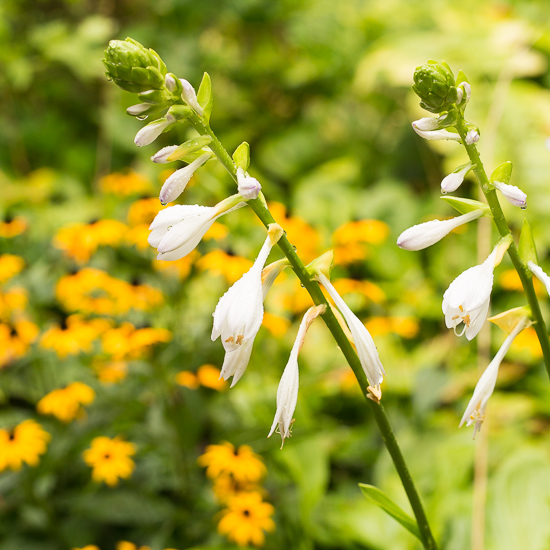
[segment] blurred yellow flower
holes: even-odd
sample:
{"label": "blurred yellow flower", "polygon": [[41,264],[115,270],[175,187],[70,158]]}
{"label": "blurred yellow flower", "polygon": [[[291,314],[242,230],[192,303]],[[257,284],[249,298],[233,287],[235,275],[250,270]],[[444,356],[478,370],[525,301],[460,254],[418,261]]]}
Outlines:
{"label": "blurred yellow flower", "polygon": [[40,400],[37,405],[37,411],[41,414],[51,414],[63,422],[68,423],[74,419],[82,416],[84,412],[83,405],[89,405],[95,398],[95,391],[89,386],[80,382],[74,382],[63,388],[56,389],[49,393]]}
{"label": "blurred yellow flower", "polygon": [[377,285],[368,281],[361,281],[353,279],[348,279],[342,278],[334,282],[334,286],[340,295],[344,295],[350,293],[358,293],[375,303],[381,303],[385,301],[386,296],[383,290]]}
{"label": "blurred yellow flower", "polygon": [[127,218],[130,226],[125,236],[125,242],[130,245],[136,246],[139,250],[145,250],[151,247],[148,242],[149,232],[149,227],[156,215],[165,208],[160,203],[158,197],[148,198],[140,199],[132,203],[128,211]]}
{"label": "blurred yellow flower", "polygon": [[7,217],[2,221],[0,221],[0,237],[5,238],[12,238],[17,236],[25,232],[28,227],[28,222],[22,217],[17,217],[13,218]]}
{"label": "blurred yellow flower", "polygon": [[170,341],[172,336],[171,332],[166,329],[154,328],[148,328],[136,329],[133,324],[126,322],[116,328],[112,328],[104,332],[102,336],[102,341],[103,351],[117,361],[128,359],[137,359],[142,357],[153,345]]}
{"label": "blurred yellow flower", "polygon": [[53,241],[53,245],[57,248],[63,251],[65,255],[79,263],[86,263],[95,252],[99,246],[108,246],[113,247],[120,244],[128,229],[126,225],[121,222],[114,220],[105,219],[87,224],[81,223],[74,223],[61,228],[56,234]]}
{"label": "blurred yellow flower", "polygon": [[181,279],[185,279],[189,274],[193,265],[200,254],[194,249],[190,254],[180,259],[172,261],[165,261],[153,260],[152,264],[154,269],[157,271],[170,274],[178,277]]}
{"label": "blurred yellow flower", "polygon": [[141,546],[139,547],[135,544],[128,541],[119,541],[116,546],[116,550],[151,550],[149,546]]}
{"label": "blurred yellow flower", "polygon": [[517,350],[526,351],[530,353],[533,358],[539,358],[543,356],[542,349],[538,337],[534,328],[530,327],[530,328],[525,329],[517,335],[512,344],[512,349]]}
{"label": "blurred yellow flower", "polygon": [[0,323],[0,368],[19,358],[23,357],[27,352],[31,343],[37,338],[40,329],[32,322],[25,320],[19,320],[11,324]]}
{"label": "blurred yellow flower", "polygon": [[86,545],[85,547],[79,548],[74,547],[70,550],[100,550],[100,548],[98,546],[94,545]]}
{"label": "blurred yellow flower", "polygon": [[225,390],[228,386],[228,382],[220,378],[220,369],[212,365],[208,364],[204,364],[198,368],[196,375],[197,376],[197,380],[202,386],[219,391]]}
{"label": "blurred yellow flower", "polygon": [[182,371],[177,373],[175,379],[177,384],[194,390],[199,388],[200,385],[197,376],[193,373],[189,371]]}
{"label": "blurred yellow flower", "polygon": [[243,274],[249,270],[253,262],[246,258],[227,253],[219,249],[217,249],[205,255],[197,261],[196,265],[199,269],[209,271],[215,275],[223,276],[230,285],[236,282]]}
{"label": "blurred yellow flower", "polygon": [[17,287],[18,288],[12,288],[4,292],[0,292],[0,321],[9,321],[13,313],[21,313],[25,308],[27,304],[27,292],[25,289]]}
{"label": "blurred yellow flower", "polygon": [[0,472],[8,468],[15,470],[19,470],[24,462],[32,467],[38,465],[40,455],[45,453],[47,448],[47,444],[50,439],[50,434],[43,430],[39,424],[33,420],[29,419],[24,421],[19,424],[11,431],[4,429],[0,429]]}
{"label": "blurred yellow flower", "polygon": [[394,333],[404,338],[414,338],[418,333],[419,329],[418,322],[413,317],[370,317],[364,324],[373,337],[388,334]]}
{"label": "blurred yellow flower", "polygon": [[291,324],[289,320],[284,317],[277,315],[272,314],[268,312],[264,312],[262,324],[272,335],[278,338],[286,334]]}
{"label": "blurred yellow flower", "polygon": [[[521,281],[517,272],[515,269],[509,269],[502,272],[499,277],[498,281],[501,287],[506,290],[523,292],[523,287]],[[537,296],[541,297],[546,295],[546,291],[543,284],[535,277],[533,277],[533,282],[534,286]]]}
{"label": "blurred yellow flower", "polygon": [[369,252],[366,245],[373,244],[375,245],[383,243],[389,235],[389,226],[383,222],[376,220],[366,219],[347,223],[341,226],[335,231],[333,235],[335,262],[341,265],[346,265],[363,260],[368,256]]}
{"label": "blurred yellow flower", "polygon": [[223,224],[219,222],[214,222],[213,224],[203,237],[203,240],[210,240],[208,239],[217,240],[222,240],[227,236],[229,231],[227,227]]}
{"label": "blurred yellow flower", "polygon": [[157,289],[145,284],[133,284],[131,287],[133,306],[134,309],[145,311],[162,305],[164,300],[162,292]]}
{"label": "blurred yellow flower", "polygon": [[300,217],[294,216],[286,217],[287,209],[283,204],[275,202],[270,202],[268,206],[275,220],[283,227],[288,238],[292,245],[295,246],[302,260],[306,263],[311,261],[319,255],[320,249],[319,235],[316,230]]}
{"label": "blurred yellow flower", "polygon": [[218,532],[226,536],[230,540],[242,547],[252,544],[256,546],[262,546],[265,541],[264,531],[269,532],[275,530],[275,524],[271,518],[274,513],[274,507],[270,504],[262,500],[262,496],[256,492],[249,492],[237,494],[229,500],[227,509],[222,512],[222,517],[218,525]]}
{"label": "blurred yellow flower", "polygon": [[260,456],[254,453],[250,447],[246,445],[241,445],[236,451],[235,446],[228,442],[223,442],[219,445],[208,445],[205,453],[199,457],[198,461],[199,465],[206,468],[206,475],[211,478],[216,478],[222,475],[232,475],[235,480],[240,483],[256,483],[266,474],[266,468]]}
{"label": "blurred yellow flower", "polygon": [[121,479],[130,477],[135,467],[135,462],[129,457],[135,454],[136,450],[135,445],[131,443],[123,441],[118,437],[112,438],[101,436],[93,439],[91,443],[91,448],[83,451],[83,458],[88,465],[93,468],[92,473],[92,479],[96,482],[104,481],[108,486],[114,486],[118,484],[119,478]]}
{"label": "blurred yellow flower", "polygon": [[51,349],[61,358],[65,358],[69,355],[75,355],[83,352],[88,353],[92,351],[92,344],[103,332],[111,327],[111,322],[105,319],[98,319],[86,320],[80,315],[76,314],[68,317],[65,321],[64,326],[55,324],[44,332],[40,341],[40,346],[45,349]]}
{"label": "blurred yellow flower", "polygon": [[146,177],[133,171],[130,170],[126,172],[119,172],[110,174],[100,179],[99,184],[100,188],[104,193],[108,193],[119,196],[127,196],[135,194],[144,194],[152,191],[152,184]]}
{"label": "blurred yellow flower", "polygon": [[10,254],[2,254],[0,257],[0,284],[5,283],[20,272],[23,268],[26,262],[19,256],[14,255]]}
{"label": "blurred yellow flower", "polygon": [[109,361],[105,362],[100,360],[94,361],[93,367],[96,373],[98,380],[105,385],[109,385],[117,383],[125,379],[128,371],[128,364],[122,361]]}

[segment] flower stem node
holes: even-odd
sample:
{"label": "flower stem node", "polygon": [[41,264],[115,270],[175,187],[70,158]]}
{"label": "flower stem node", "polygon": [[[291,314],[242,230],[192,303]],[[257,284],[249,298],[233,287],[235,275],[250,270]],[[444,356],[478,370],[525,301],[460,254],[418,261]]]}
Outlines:
{"label": "flower stem node", "polygon": [[330,279],[330,275],[334,261],[334,250],[329,250],[314,260],[309,264],[306,267],[307,272],[310,274],[311,278],[315,278],[319,275],[324,275],[328,279]]}
{"label": "flower stem node", "polygon": [[426,110],[433,113],[440,113],[448,110],[453,107],[458,98],[457,88],[455,86],[455,78],[450,68],[444,61],[440,62],[430,60],[428,63],[419,67],[415,70],[413,90],[421,99],[420,106]]}
{"label": "flower stem node", "polygon": [[239,194],[246,200],[256,199],[260,192],[262,187],[258,180],[248,175],[240,166],[237,170],[238,190]]}

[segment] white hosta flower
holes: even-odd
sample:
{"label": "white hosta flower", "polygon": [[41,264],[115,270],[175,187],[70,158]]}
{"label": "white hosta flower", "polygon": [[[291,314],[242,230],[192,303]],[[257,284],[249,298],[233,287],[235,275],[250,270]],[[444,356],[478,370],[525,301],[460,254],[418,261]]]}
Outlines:
{"label": "white hosta flower", "polygon": [[134,141],[137,146],[140,147],[151,144],[162,132],[176,121],[175,117],[171,114],[167,113],[166,117],[157,120],[148,124],[139,130],[135,137]]}
{"label": "white hosta flower", "polygon": [[165,85],[167,89],[169,92],[173,92],[176,88],[176,81],[175,77],[171,74],[167,74],[165,77]]}
{"label": "white hosta flower", "polygon": [[180,259],[190,253],[197,245],[216,219],[225,214],[244,205],[240,196],[236,195],[223,201],[213,207],[208,207],[196,205],[176,205],[160,211],[155,218],[149,228],[151,232],[148,239],[149,244],[158,249],[157,259],[170,261]]}
{"label": "white hosta flower", "polygon": [[465,139],[466,144],[470,145],[478,142],[480,137],[479,133],[478,131],[474,129],[470,129],[467,133]]}
{"label": "white hosta flower", "polygon": [[293,423],[293,417],[297,402],[299,382],[298,355],[303,345],[306,333],[313,320],[319,315],[323,314],[327,306],[323,304],[309,309],[304,316],[300,325],[297,336],[290,354],[289,359],[283,373],[278,387],[277,396],[277,407],[273,423],[268,438],[277,430],[280,434],[282,439],[281,449],[285,439],[291,437],[291,427]]}
{"label": "white hosta flower", "polygon": [[550,277],[544,272],[542,268],[530,260],[527,265],[530,270],[545,286],[548,293],[550,294]]}
{"label": "white hosta flower", "polygon": [[457,99],[456,104],[459,105],[463,102],[464,96],[465,94],[465,104],[466,102],[467,104],[470,99],[471,95],[471,86],[466,82],[461,82],[457,87]]}
{"label": "white hosta flower", "polygon": [[497,181],[491,181],[492,185],[501,192],[508,202],[515,206],[525,209],[527,205],[527,195],[521,190],[516,186]]}
{"label": "white hosta flower", "polygon": [[460,141],[460,138],[459,134],[451,132],[445,129],[437,129],[438,122],[436,118],[426,117],[412,123],[413,128],[417,134],[427,140],[447,140]]}
{"label": "white hosta flower", "polygon": [[273,245],[279,240],[283,232],[281,227],[276,224],[270,224],[268,235],[259,254],[250,270],[246,273],[235,283],[229,289],[220,299],[213,314],[214,320],[212,333],[211,337],[213,341],[221,336],[223,346],[227,353],[236,350],[246,342],[254,339],[261,325],[264,311],[263,306],[262,270]]}
{"label": "white hosta flower", "polygon": [[351,332],[360,362],[371,386],[378,388],[383,381],[385,371],[380,361],[377,349],[371,336],[365,326],[357,317],[348,306],[324,274],[319,272],[316,277],[326,290],[342,314]]}
{"label": "white hosta flower", "polygon": [[[480,331],[487,317],[494,276],[493,272],[499,249],[498,244],[487,259],[481,264],[470,268],[458,276],[444,293],[442,307],[447,328],[452,328],[458,337],[465,333],[467,339],[472,340]],[[456,327],[464,322],[463,330],[460,334],[456,332]]]}
{"label": "white hosta flower", "polygon": [[261,191],[261,185],[258,180],[246,174],[243,169],[239,167],[237,170],[238,188],[239,193],[245,200],[256,199]]}
{"label": "white hosta flower", "polygon": [[440,240],[453,230],[462,225],[480,217],[485,213],[481,208],[447,220],[434,220],[413,226],[404,231],[397,239],[397,244],[400,248],[411,251],[417,251],[428,247]]}
{"label": "white hosta flower", "polygon": [[469,163],[465,165],[458,168],[450,174],[443,179],[441,183],[441,189],[443,193],[454,192],[462,183],[464,179],[467,174],[475,165]]}
{"label": "white hosta flower", "polygon": [[138,104],[128,107],[126,111],[128,115],[134,116],[138,116],[144,113],[150,109],[151,109],[152,105],[148,103],[140,103],[142,104]]}
{"label": "white hosta flower", "polygon": [[467,407],[459,425],[460,428],[466,423],[468,427],[474,422],[474,439],[477,432],[479,431],[484,420],[485,412],[488,401],[494,390],[500,365],[503,359],[510,347],[514,339],[530,322],[525,318],[518,322],[513,330],[506,339],[493,359],[480,378],[476,386],[472,397]]}
{"label": "white hosta flower", "polygon": [[[161,204],[166,204],[178,198],[183,191],[196,170],[210,159],[213,153],[207,152],[202,155],[188,165],[176,171],[166,179],[162,187],[159,196]],[[167,154],[169,155],[174,151],[172,150]]]}
{"label": "white hosta flower", "polygon": [[183,87],[182,96],[184,100],[199,116],[203,116],[204,113],[202,108],[199,104],[197,98],[196,93],[192,85],[188,81],[184,79],[179,79]]}
{"label": "white hosta flower", "polygon": [[164,147],[158,151],[155,155],[151,156],[151,161],[160,164],[165,164],[172,161],[169,158],[171,154],[175,152],[179,147],[178,145],[168,146]]}

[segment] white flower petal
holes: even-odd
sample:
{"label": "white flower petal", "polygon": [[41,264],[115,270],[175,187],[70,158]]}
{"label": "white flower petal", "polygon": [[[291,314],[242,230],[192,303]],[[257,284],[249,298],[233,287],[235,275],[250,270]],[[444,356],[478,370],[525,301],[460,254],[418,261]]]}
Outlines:
{"label": "white flower petal", "polygon": [[544,272],[542,268],[530,260],[527,265],[530,270],[545,286],[548,293],[550,294],[550,277]]}
{"label": "white flower petal", "polygon": [[[168,177],[161,188],[160,195],[160,200],[161,204],[166,204],[173,201],[179,197],[184,190],[187,184],[197,169],[209,160],[211,153],[209,152],[202,155],[185,167],[178,170]],[[173,150],[168,152],[168,156]]]}
{"label": "white flower petal", "polygon": [[437,128],[437,119],[427,117],[412,123],[413,128],[417,134],[427,140],[445,140],[460,141],[460,137],[459,134],[451,132],[445,129],[434,129],[426,130],[425,127],[433,127]]}
{"label": "white flower petal", "polygon": [[495,188],[499,190],[506,199],[509,202],[513,205],[525,209],[527,205],[527,195],[521,190],[516,186],[496,181],[491,182]]}
{"label": "white flower petal", "polygon": [[467,173],[472,169],[473,165],[470,163],[464,167],[458,170],[456,170],[444,178],[441,183],[441,189],[443,193],[453,192],[461,185]]}
{"label": "white flower petal", "polygon": [[196,93],[192,85],[188,81],[184,79],[179,79],[183,86],[182,97],[184,100],[195,112],[201,116],[204,114],[202,107],[198,104]]}

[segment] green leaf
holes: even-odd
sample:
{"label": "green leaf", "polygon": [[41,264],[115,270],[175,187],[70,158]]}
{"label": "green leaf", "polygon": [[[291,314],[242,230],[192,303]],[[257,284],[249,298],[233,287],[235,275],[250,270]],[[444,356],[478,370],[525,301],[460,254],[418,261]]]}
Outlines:
{"label": "green leaf", "polygon": [[462,214],[465,214],[475,210],[484,210],[483,216],[491,216],[490,207],[484,203],[470,199],[463,198],[451,196],[442,196],[440,198],[449,204],[459,212]]}
{"label": "green leaf", "polygon": [[245,172],[247,171],[250,163],[250,150],[248,142],[244,142],[238,147],[233,154],[233,159],[235,163],[238,168],[242,168]]}
{"label": "green leaf", "polygon": [[204,113],[204,117],[208,123],[209,122],[211,114],[213,107],[213,101],[211,80],[209,74],[205,72],[198,91],[197,96],[197,100],[199,104],[203,109]]}
{"label": "green leaf", "polygon": [[469,83],[469,82],[466,76],[462,70],[459,70],[456,80],[456,86],[457,86],[463,82],[465,82]]}
{"label": "green leaf", "polygon": [[500,165],[495,169],[491,175],[490,180],[491,182],[496,181],[501,182],[505,184],[508,184],[511,178],[512,169],[513,167],[511,161],[506,161]]}
{"label": "green leaf", "polygon": [[422,541],[422,538],[416,521],[407,514],[378,488],[374,486],[366,484],[358,484],[365,498],[376,505],[397,521],[412,534]]}
{"label": "green leaf", "polygon": [[519,254],[523,262],[526,264],[530,261],[538,265],[538,260],[535,243],[533,238],[532,231],[527,219],[524,219],[519,242]]}
{"label": "green leaf", "polygon": [[212,140],[211,136],[203,135],[186,141],[170,154],[167,160],[171,162],[177,160],[183,160],[190,163],[204,153],[203,147],[207,146]]}

